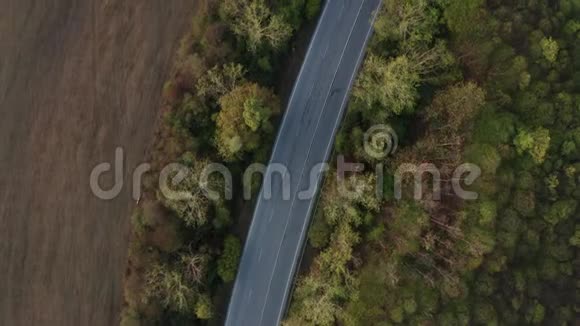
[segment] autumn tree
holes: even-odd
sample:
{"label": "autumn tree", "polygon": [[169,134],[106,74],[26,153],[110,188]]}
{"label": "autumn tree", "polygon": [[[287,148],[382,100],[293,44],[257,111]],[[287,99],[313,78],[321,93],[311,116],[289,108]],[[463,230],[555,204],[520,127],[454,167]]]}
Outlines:
{"label": "autumn tree", "polygon": [[146,276],[146,285],[145,290],[147,298],[158,297],[165,307],[174,311],[182,313],[187,313],[191,312],[195,302],[196,293],[192,287],[186,282],[182,274],[177,270],[169,266],[161,264],[155,264],[149,271]]}
{"label": "autumn tree", "polygon": [[241,64],[228,63],[221,66],[216,66],[206,72],[197,82],[197,91],[199,96],[204,97],[210,97],[216,99],[231,91],[244,82],[244,76],[246,72],[245,68]]}
{"label": "autumn tree", "polygon": [[266,45],[275,49],[280,49],[286,42],[292,34],[292,28],[279,16],[272,13],[270,9],[266,4],[264,0],[228,0],[223,2],[222,6],[222,10],[228,18],[232,31],[237,35],[245,39],[250,50],[255,52],[261,46]]}
{"label": "autumn tree", "polygon": [[[160,187],[158,196],[164,205],[175,212],[177,216],[183,220],[187,226],[196,227],[203,225],[208,221],[210,212],[211,204],[205,193],[205,189],[200,184],[200,177],[203,170],[209,163],[205,160],[196,160],[191,167],[181,166],[175,166],[174,169],[168,168],[162,175],[160,179]],[[223,189],[223,184],[217,179],[212,179],[211,189]]]}
{"label": "autumn tree", "polygon": [[380,40],[399,41],[407,51],[423,48],[432,42],[437,28],[438,18],[437,12],[429,8],[429,2],[425,0],[412,1],[401,0],[389,1],[382,6],[382,11],[375,23],[375,32]]}
{"label": "autumn tree", "polygon": [[420,82],[420,75],[413,68],[411,61],[405,56],[401,56],[389,61],[377,55],[370,54],[366,60],[361,73],[353,89],[353,96],[368,108],[378,107],[378,110],[373,110],[374,117],[379,121],[383,121],[393,114],[398,115],[403,113],[412,111],[419,96],[417,89]]}
{"label": "autumn tree", "polygon": [[444,42],[438,42],[431,47],[403,54],[392,59],[388,59],[372,53],[368,55],[353,89],[353,96],[362,107],[361,111],[371,121],[383,121],[392,116],[413,112],[419,97],[418,87],[424,82],[433,77],[437,72],[441,72],[454,64],[454,58],[448,50]]}
{"label": "autumn tree", "polygon": [[283,324],[286,326],[299,326],[304,325],[329,326],[334,325],[338,313],[340,308],[338,304],[334,301],[336,294],[340,293],[341,289],[337,287],[330,282],[321,278],[317,274],[304,277],[298,284],[294,296],[295,305],[290,308],[289,319]]}
{"label": "autumn tree", "polygon": [[451,132],[455,133],[463,130],[466,126],[472,122],[474,118],[479,112],[485,103],[485,92],[473,82],[470,82],[462,84],[458,84],[450,87],[441,92],[436,95],[427,111],[427,118],[435,124],[437,129],[447,129]]}
{"label": "autumn tree", "polygon": [[230,92],[221,97],[219,101],[221,108],[216,121],[217,127],[216,134],[217,146],[220,153],[225,160],[232,161],[239,159],[245,154],[259,149],[263,141],[273,133],[273,127],[271,123],[271,117],[279,112],[280,106],[278,98],[268,89],[261,87],[254,83],[246,83],[237,87]]}

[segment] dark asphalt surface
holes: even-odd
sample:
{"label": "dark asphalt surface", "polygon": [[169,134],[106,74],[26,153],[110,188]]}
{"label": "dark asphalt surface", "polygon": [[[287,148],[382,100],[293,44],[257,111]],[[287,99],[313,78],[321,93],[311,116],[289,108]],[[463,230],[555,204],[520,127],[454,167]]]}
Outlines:
{"label": "dark asphalt surface", "polygon": [[[372,31],[372,23],[381,0],[328,0],[323,11],[289,102],[275,145],[265,181],[268,182],[268,172],[272,177],[272,193],[270,197],[263,188],[258,199],[228,310],[226,326],[246,326],[279,325],[284,315],[291,290],[295,271],[299,262],[316,197],[303,199],[297,194],[313,185],[317,191],[321,183],[320,164],[328,160],[334,139],[346,106],[349,92],[363,57],[367,41]],[[284,173],[274,172],[273,163],[283,164],[287,169]],[[290,187],[289,197],[283,196],[283,179]]]}

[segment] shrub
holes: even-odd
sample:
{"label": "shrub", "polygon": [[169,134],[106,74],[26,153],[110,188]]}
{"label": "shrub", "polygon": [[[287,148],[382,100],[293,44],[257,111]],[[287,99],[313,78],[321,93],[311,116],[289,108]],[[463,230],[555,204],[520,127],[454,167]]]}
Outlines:
{"label": "shrub", "polygon": [[224,249],[222,254],[218,261],[218,274],[224,282],[230,282],[234,280],[236,275],[241,253],[241,244],[239,239],[234,236],[229,235],[224,242]]}

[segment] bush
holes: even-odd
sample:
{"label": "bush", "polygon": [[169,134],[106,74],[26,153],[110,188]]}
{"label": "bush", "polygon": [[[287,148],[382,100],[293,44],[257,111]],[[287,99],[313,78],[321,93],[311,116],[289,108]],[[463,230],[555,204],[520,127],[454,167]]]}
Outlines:
{"label": "bush", "polygon": [[223,252],[221,256],[218,261],[218,274],[225,283],[230,282],[234,280],[236,275],[241,253],[241,244],[239,239],[234,236],[230,236],[225,239]]}
{"label": "bush", "polygon": [[305,14],[308,20],[311,20],[315,18],[319,13],[321,8],[321,0],[307,0],[306,3],[306,10]]}
{"label": "bush", "polygon": [[195,314],[198,319],[207,320],[212,318],[213,316],[213,306],[210,299],[207,295],[202,295],[198,300],[195,307]]}
{"label": "bush", "polygon": [[328,243],[330,239],[331,229],[320,214],[314,217],[314,220],[308,234],[311,246],[319,249],[325,247]]}

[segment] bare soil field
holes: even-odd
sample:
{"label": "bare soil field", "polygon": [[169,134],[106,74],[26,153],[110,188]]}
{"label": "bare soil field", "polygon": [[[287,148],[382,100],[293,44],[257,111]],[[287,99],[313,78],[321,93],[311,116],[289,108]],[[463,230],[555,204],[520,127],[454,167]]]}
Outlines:
{"label": "bare soil field", "polygon": [[[0,0],[0,169],[0,325],[20,326],[39,325],[116,325],[121,306],[122,276],[125,270],[130,211],[133,206],[130,183],[132,168],[143,160],[153,132],[159,106],[162,85],[178,40],[188,26],[194,5],[192,0],[125,0],[85,1],[63,0],[44,1],[26,0]],[[93,166],[105,161],[112,163],[117,146],[125,148],[125,186],[120,196],[112,201],[103,201],[93,196],[89,186],[89,176]]]}

